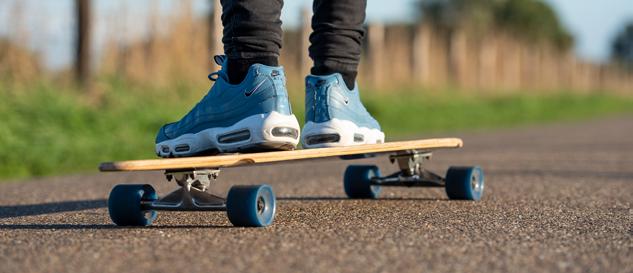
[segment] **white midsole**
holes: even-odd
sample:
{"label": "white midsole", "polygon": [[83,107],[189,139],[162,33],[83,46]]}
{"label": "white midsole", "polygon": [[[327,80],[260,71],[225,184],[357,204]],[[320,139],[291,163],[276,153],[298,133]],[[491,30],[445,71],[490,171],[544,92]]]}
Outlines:
{"label": "white midsole", "polygon": [[[298,143],[299,139],[286,136],[274,136],[271,131],[277,127],[297,129],[297,137],[300,129],[297,119],[294,115],[285,115],[274,111],[269,113],[253,115],[243,119],[231,126],[227,127],[218,127],[206,129],[197,133],[189,134],[185,134],[173,139],[164,141],[156,144],[156,154],[162,157],[177,156],[185,156],[213,149],[217,149],[221,152],[232,152],[256,144],[290,144],[296,147]],[[244,131],[248,130],[251,136],[247,139],[231,143],[222,143],[218,142],[218,136],[224,135],[228,133]],[[189,151],[176,152],[176,149],[180,145],[189,145]]]}
{"label": "white midsole", "polygon": [[[360,127],[351,121],[338,119],[334,118],[326,122],[319,123],[307,122],[304,126],[302,133],[302,144],[304,148],[311,148],[334,147],[348,146],[366,144],[384,143],[385,134],[377,129],[372,129],[365,127]],[[326,135],[328,134],[338,134],[340,138],[338,142],[321,143],[310,145],[306,141],[309,137],[317,135]],[[363,135],[363,141],[354,141],[354,135]]]}

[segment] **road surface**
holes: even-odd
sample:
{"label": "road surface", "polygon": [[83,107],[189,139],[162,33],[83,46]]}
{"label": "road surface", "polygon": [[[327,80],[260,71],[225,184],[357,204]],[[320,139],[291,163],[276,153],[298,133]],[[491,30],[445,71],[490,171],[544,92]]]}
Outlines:
{"label": "road surface", "polygon": [[[486,173],[485,195],[481,202],[448,201],[442,189],[384,189],[380,200],[348,200],[344,198],[341,180],[346,161],[326,160],[230,169],[224,170],[213,191],[224,193],[232,183],[243,184],[267,182],[273,186],[278,196],[278,213],[272,228],[232,228],[223,212],[198,213],[162,212],[151,228],[119,228],[112,225],[107,214],[106,199],[112,186],[121,182],[153,183],[162,195],[175,188],[164,180],[160,172],[103,174],[96,173],[0,183],[0,272],[544,272],[633,272],[633,116],[583,122],[543,125],[476,133],[445,135],[464,137],[465,148],[437,153],[428,168],[442,172],[450,165],[481,165]],[[366,160],[362,163],[377,162],[385,174],[396,169],[383,158]]]}

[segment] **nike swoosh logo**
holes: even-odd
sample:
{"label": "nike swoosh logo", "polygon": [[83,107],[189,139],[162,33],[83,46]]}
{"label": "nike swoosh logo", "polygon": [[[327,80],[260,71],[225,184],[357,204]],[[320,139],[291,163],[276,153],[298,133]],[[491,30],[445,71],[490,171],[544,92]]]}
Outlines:
{"label": "nike swoosh logo", "polygon": [[249,91],[247,91],[243,94],[247,97],[248,97],[254,93],[263,85],[266,80],[263,80],[252,89]]}

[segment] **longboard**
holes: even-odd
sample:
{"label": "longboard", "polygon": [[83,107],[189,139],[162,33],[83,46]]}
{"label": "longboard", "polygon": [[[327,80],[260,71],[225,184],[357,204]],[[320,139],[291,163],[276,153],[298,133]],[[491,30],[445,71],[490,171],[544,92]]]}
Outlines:
{"label": "longboard", "polygon": [[157,159],[111,162],[102,163],[99,167],[101,172],[120,171],[176,170],[189,169],[212,168],[223,168],[265,163],[333,157],[337,157],[344,156],[349,158],[353,156],[358,156],[362,157],[385,153],[390,153],[409,150],[434,150],[444,148],[458,148],[463,146],[462,140],[457,138],[440,138],[438,139],[429,139],[408,141],[390,142],[379,144],[372,144],[344,147],[267,152],[259,153],[235,154],[229,154],[213,156],[179,158]]}
{"label": "longboard", "polygon": [[275,196],[271,186],[267,185],[232,186],[226,198],[219,197],[208,192],[212,181],[216,180],[222,168],[323,158],[355,159],[388,154],[391,162],[397,164],[400,170],[388,176],[381,176],[378,166],[370,165],[349,165],[345,172],[343,182],[344,190],[348,197],[362,199],[373,199],[378,197],[381,187],[388,186],[423,187],[444,187],[449,199],[480,200],[484,187],[483,172],[480,167],[450,167],[444,177],[423,168],[423,163],[431,158],[431,153],[436,150],[463,147],[463,141],[458,138],[436,138],[417,140],[381,143],[342,147],[240,154],[226,154],[211,156],[105,162],[100,164],[99,170],[103,172],[142,171],[163,170],[168,181],[174,180],[181,188],[160,199],[150,184],[139,185],[123,184],[115,186],[111,191],[108,203],[110,216],[115,224],[125,226],[146,226],[151,224],[156,217],[156,211],[162,210],[181,211],[226,211],[230,222],[236,226],[266,226],[271,225],[275,214]]}

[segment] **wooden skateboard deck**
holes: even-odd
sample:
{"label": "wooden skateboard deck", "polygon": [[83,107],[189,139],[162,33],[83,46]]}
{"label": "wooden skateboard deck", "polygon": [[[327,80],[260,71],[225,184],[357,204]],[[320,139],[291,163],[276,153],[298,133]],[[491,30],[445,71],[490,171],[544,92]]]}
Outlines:
{"label": "wooden skateboard deck", "polygon": [[210,193],[209,189],[218,176],[222,168],[299,160],[338,157],[349,159],[363,158],[379,154],[388,155],[391,162],[398,165],[399,171],[383,176],[376,165],[349,165],[343,176],[343,188],[348,198],[369,199],[377,199],[382,187],[444,187],[449,199],[479,200],[483,194],[484,184],[482,168],[476,166],[466,167],[449,167],[445,176],[434,173],[424,168],[423,163],[431,159],[431,152],[438,149],[457,148],[464,146],[462,140],[457,138],[437,138],[331,148],[240,154],[227,154],[212,156],[108,162],[100,164],[99,169],[104,172],[164,170],[168,181],[174,180],[180,188],[160,198],[150,184],[121,184],[113,187],[108,200],[108,211],[113,222],[118,225],[129,226],[146,226],[151,224],[159,211],[225,211],[231,223],[236,226],[264,227],[272,224],[275,213],[275,195],[270,185],[236,185],[231,188],[225,198]]}
{"label": "wooden skateboard deck", "polygon": [[379,144],[371,144],[355,146],[299,150],[240,154],[228,154],[212,156],[160,159],[138,160],[113,162],[104,162],[99,167],[101,172],[124,171],[172,170],[212,168],[223,168],[255,164],[332,157],[390,153],[394,153],[399,151],[420,150],[432,150],[444,148],[458,148],[463,146],[462,140],[457,138],[437,138],[435,139],[427,139],[407,141],[391,142]]}

